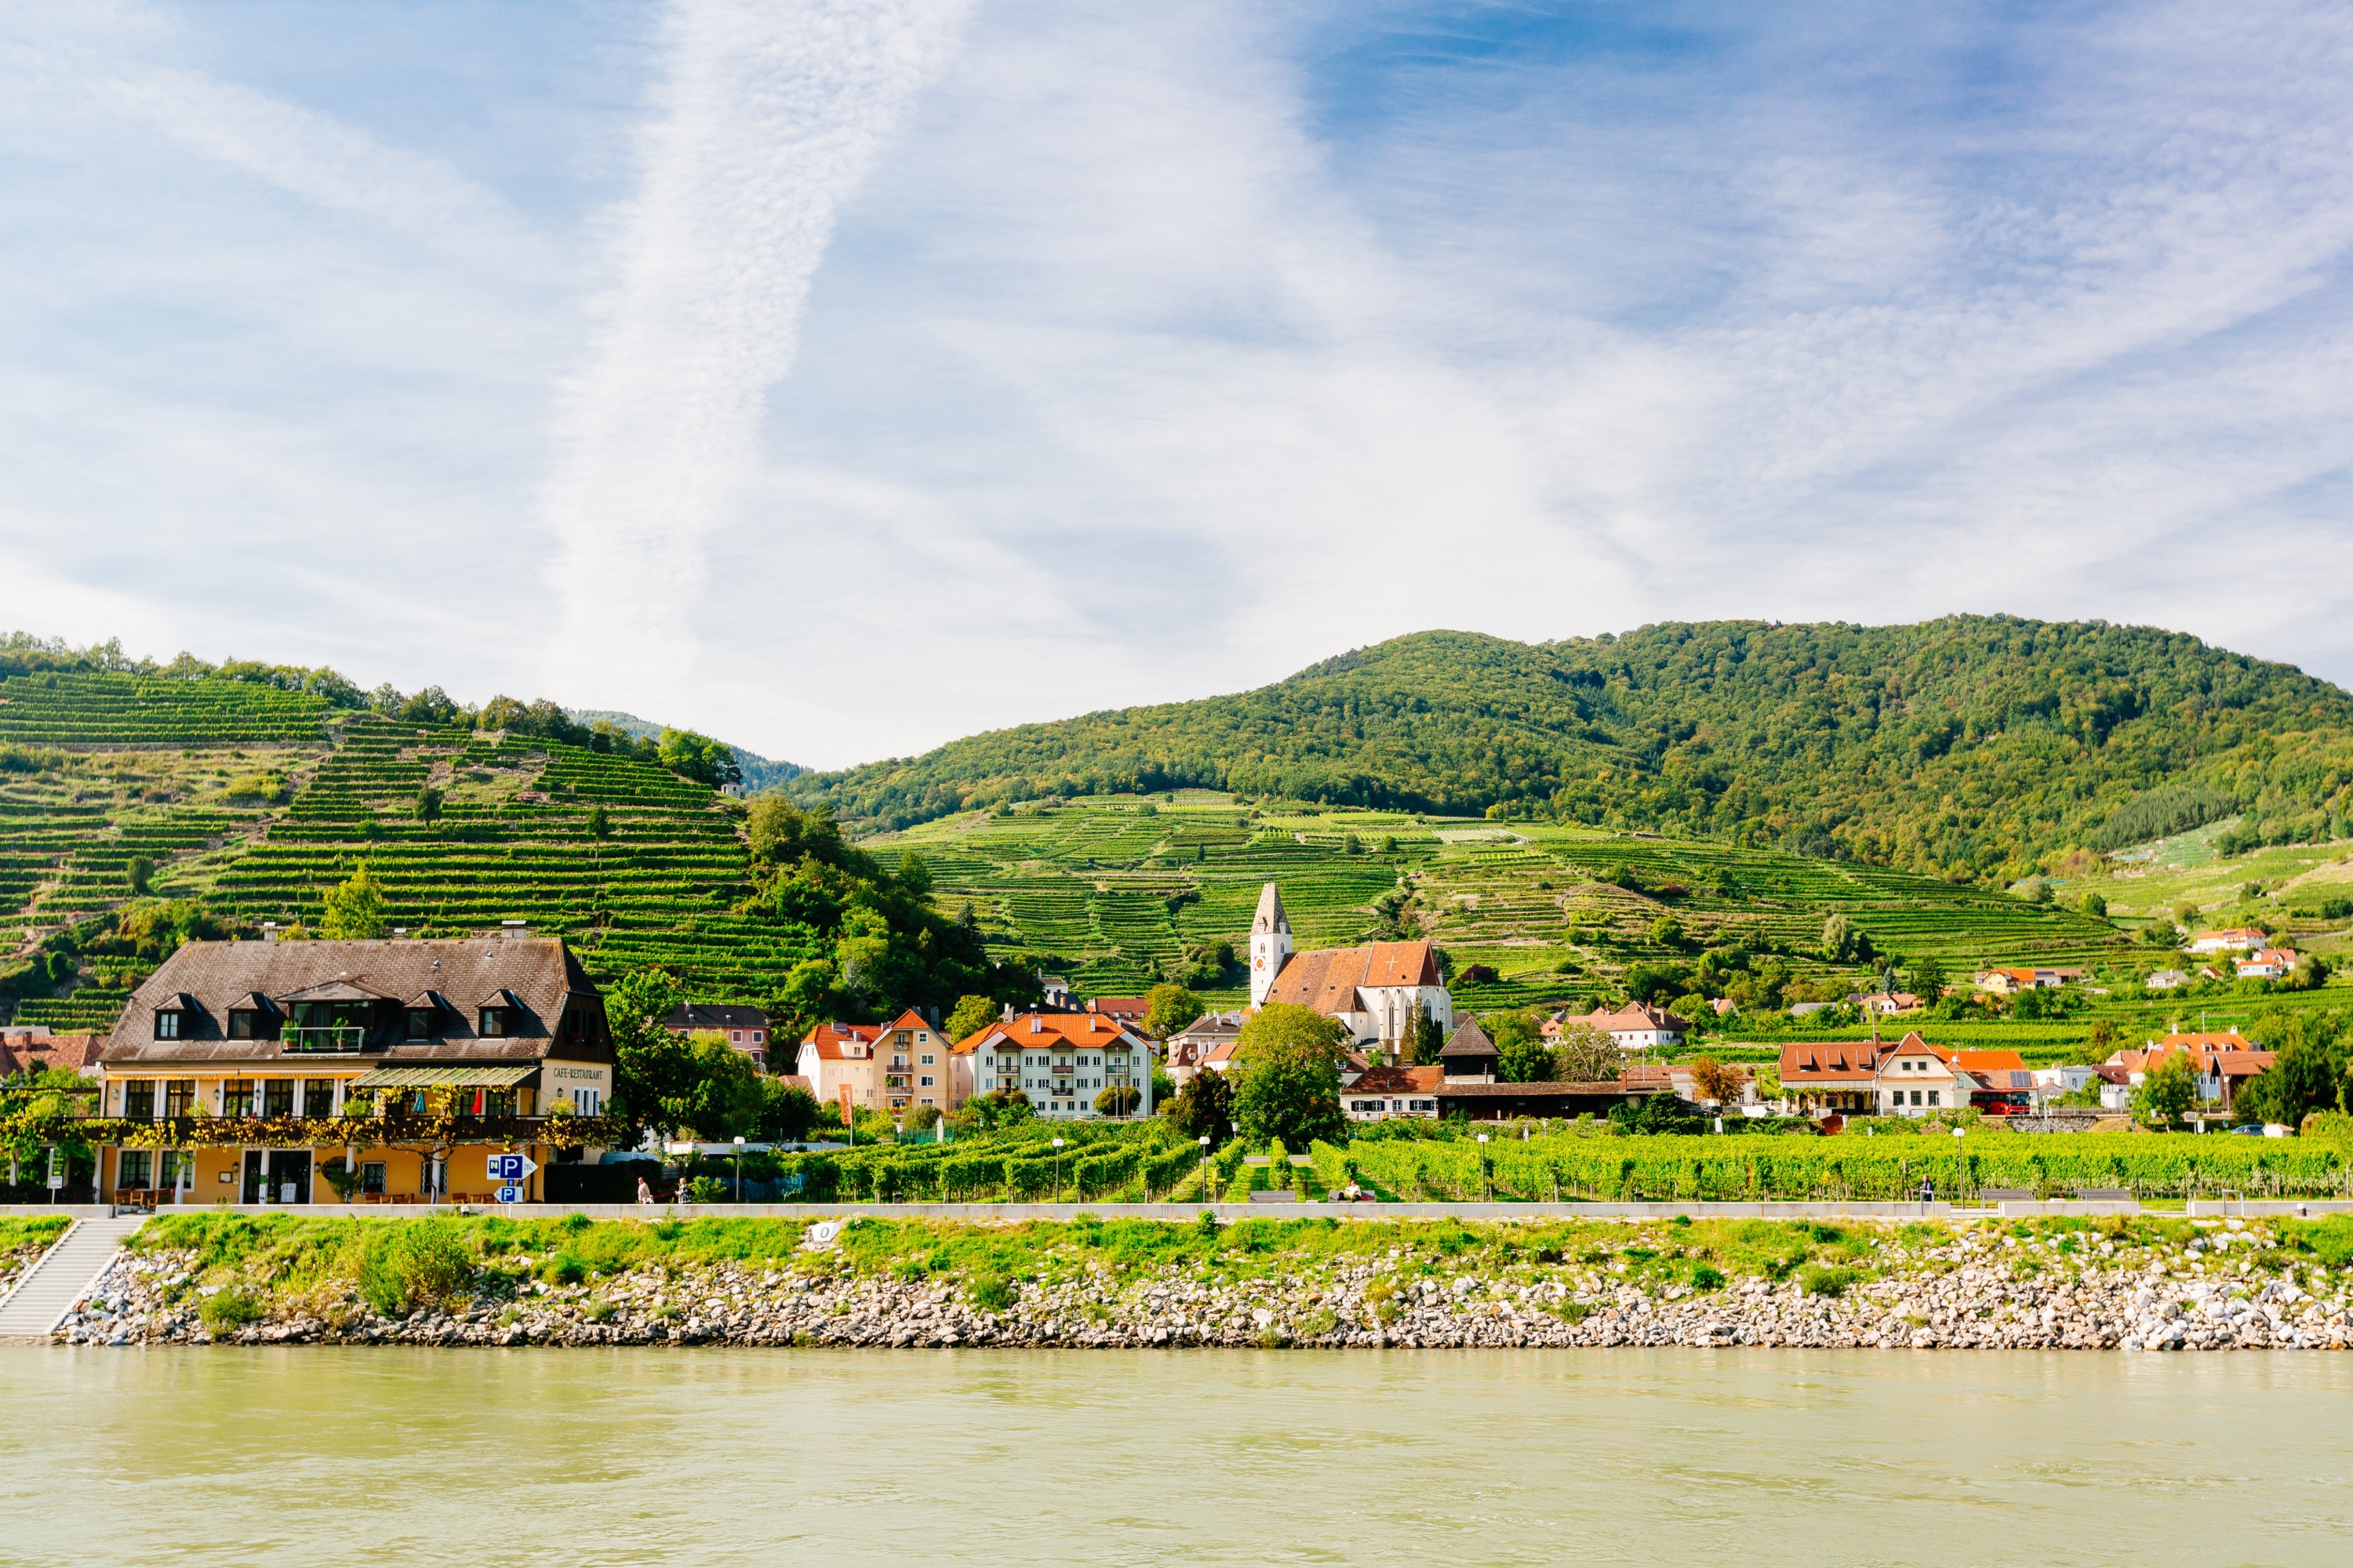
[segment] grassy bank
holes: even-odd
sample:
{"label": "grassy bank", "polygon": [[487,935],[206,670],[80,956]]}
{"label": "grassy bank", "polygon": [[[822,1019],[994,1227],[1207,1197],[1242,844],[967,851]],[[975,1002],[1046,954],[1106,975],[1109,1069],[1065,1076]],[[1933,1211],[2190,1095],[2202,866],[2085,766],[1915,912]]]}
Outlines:
{"label": "grassy bank", "polygon": [[[1229,1224],[1130,1220],[985,1224],[859,1219],[845,1224],[831,1247],[812,1247],[803,1222],[771,1219],[513,1221],[477,1215],[385,1220],[189,1214],[154,1220],[131,1244],[135,1253],[193,1255],[192,1287],[305,1300],[343,1285],[385,1310],[471,1298],[506,1300],[538,1286],[583,1288],[632,1271],[683,1272],[731,1266],[829,1277],[937,1280],[985,1296],[1010,1283],[1051,1286],[1083,1279],[1120,1282],[1174,1270],[1229,1281],[1288,1278],[1393,1258],[1405,1274],[1537,1278],[1606,1274],[1645,1287],[1709,1289],[1744,1278],[1803,1279],[1831,1294],[1844,1282],[1903,1272],[1962,1233],[2017,1244],[2021,1276],[2065,1269],[2095,1255],[2115,1262],[2174,1256],[2212,1224],[2158,1216],[2062,1217],[1951,1224],[1709,1220],[1529,1222],[1255,1220]],[[2353,1216],[2261,1223],[2257,1228],[2281,1244],[2263,1254],[2267,1267],[2353,1265]]]}

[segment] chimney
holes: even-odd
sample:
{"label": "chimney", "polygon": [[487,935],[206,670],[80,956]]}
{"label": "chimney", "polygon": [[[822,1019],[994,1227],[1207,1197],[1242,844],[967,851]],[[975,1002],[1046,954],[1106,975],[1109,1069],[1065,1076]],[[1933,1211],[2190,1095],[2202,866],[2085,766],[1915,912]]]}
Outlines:
{"label": "chimney", "polygon": [[519,940],[527,938],[529,931],[528,921],[520,919],[512,919],[501,922],[501,934],[502,940]]}
{"label": "chimney", "polygon": [[266,942],[277,942],[280,938],[280,932],[278,925],[275,921],[264,921],[261,926],[262,940]]}

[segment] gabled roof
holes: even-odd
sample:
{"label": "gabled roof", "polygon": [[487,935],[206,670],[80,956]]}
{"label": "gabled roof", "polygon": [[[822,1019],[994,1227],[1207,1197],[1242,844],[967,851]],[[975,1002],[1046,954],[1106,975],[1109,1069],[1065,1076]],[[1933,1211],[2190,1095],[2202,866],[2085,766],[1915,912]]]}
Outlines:
{"label": "gabled roof", "polygon": [[279,994],[272,999],[285,1005],[312,1002],[368,1002],[395,1001],[398,999],[342,977]]}
{"label": "gabled roof", "polygon": [[1441,984],[1432,943],[1423,939],[1347,948],[1319,949],[1293,954],[1274,980],[1266,998],[1267,1004],[1303,1005],[1327,1016],[1356,1011],[1356,992],[1361,989],[1405,987],[1436,987]]}
{"label": "gabled roof", "polygon": [[846,1044],[853,1044],[871,1046],[883,1032],[882,1026],[849,1024],[833,1022],[819,1022],[799,1044],[805,1048],[814,1048],[820,1061],[860,1060],[863,1057],[845,1057],[842,1047]]}
{"label": "gabled roof", "polygon": [[[562,1054],[582,1062],[611,1060],[598,990],[560,938],[504,935],[491,938],[190,942],[169,956],[130,999],[101,1055],[105,1063],[167,1065],[302,1060],[280,1040],[227,1039],[227,1013],[249,1004],[253,993],[282,999],[395,1002],[436,989],[456,1004],[434,1039],[409,1042],[392,1019],[372,1031],[363,1047],[367,1056],[386,1061],[538,1061],[554,1054],[556,1028],[573,1000],[583,1001],[583,1036],[565,1043]],[[473,1009],[503,993],[518,1013],[501,1038],[478,1039],[467,1026]],[[153,1039],[153,1014],[159,1004],[183,992],[199,1002],[181,1039]]]}
{"label": "gabled roof", "polygon": [[1099,1049],[1123,1043],[1144,1046],[1143,1038],[1106,1014],[1082,1012],[1062,1013],[1031,1012],[1008,1021],[995,1021],[950,1046],[953,1054],[966,1054],[1001,1040],[1024,1049]]}
{"label": "gabled roof", "polygon": [[1474,1018],[1466,1014],[1439,1054],[1442,1060],[1496,1059],[1500,1053]]}
{"label": "gabled roof", "polygon": [[93,1033],[35,1034],[26,1032],[0,1033],[0,1077],[56,1067],[84,1073],[95,1065],[104,1044],[104,1037]]}
{"label": "gabled roof", "polygon": [[1781,1048],[1778,1075],[1785,1086],[1825,1085],[1865,1085],[1876,1079],[1880,1064],[1898,1048],[1894,1042],[1805,1042],[1786,1044]]}
{"label": "gabled roof", "polygon": [[1370,1067],[1343,1092],[1349,1095],[1434,1094],[1443,1083],[1443,1068],[1436,1065],[1403,1066],[1385,1065]]}
{"label": "gabled roof", "polygon": [[1599,1011],[1562,1020],[1566,1023],[1582,1023],[1608,1033],[1689,1033],[1689,1022],[1676,1015],[1643,1003],[1635,1002],[1620,1009]]}

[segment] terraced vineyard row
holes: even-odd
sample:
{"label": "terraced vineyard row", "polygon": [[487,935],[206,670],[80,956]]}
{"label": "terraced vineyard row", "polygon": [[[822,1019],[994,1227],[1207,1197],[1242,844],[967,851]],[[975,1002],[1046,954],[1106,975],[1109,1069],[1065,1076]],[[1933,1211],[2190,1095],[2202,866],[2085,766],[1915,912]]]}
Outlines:
{"label": "terraced vineyard row", "polygon": [[[1957,973],[1992,961],[2084,962],[2115,952],[2118,932],[2073,912],[1900,872],[1709,843],[1363,811],[1250,808],[1203,791],[1167,800],[1095,799],[1001,817],[976,813],[931,823],[876,842],[875,849],[915,848],[927,857],[944,907],[968,899],[998,948],[1060,954],[1076,961],[1078,981],[1108,991],[1141,989],[1164,973],[1186,944],[1243,943],[1261,885],[1278,883],[1302,948],[1362,941],[1378,926],[1376,902],[1408,880],[1419,920],[1458,965],[1487,964],[1500,978],[1461,991],[1477,1008],[1591,1000],[1609,992],[1630,964],[1687,961],[1696,948],[1727,942],[1789,950],[1802,973],[1823,969],[1814,959],[1828,915],[1843,912],[1884,952],[1938,959]],[[1670,914],[1686,929],[1683,947],[1656,944],[1651,927]]]}
{"label": "terraced vineyard row", "polygon": [[45,672],[0,680],[0,740],[43,747],[203,747],[318,740],[332,710],[323,698],[243,682],[124,674]]}
{"label": "terraced vineyard row", "polygon": [[[730,913],[753,890],[736,818],[713,793],[649,764],[550,743],[402,726],[369,715],[351,722],[338,747],[267,839],[216,873],[211,891],[248,918],[316,924],[326,892],[364,862],[385,888],[394,921],[423,933],[478,930],[514,918],[572,939],[594,970],[607,973],[654,961],[676,969],[700,998],[755,1001],[772,993],[792,965],[812,955],[760,920]],[[417,799],[428,786],[444,791],[437,821],[419,820]]]}

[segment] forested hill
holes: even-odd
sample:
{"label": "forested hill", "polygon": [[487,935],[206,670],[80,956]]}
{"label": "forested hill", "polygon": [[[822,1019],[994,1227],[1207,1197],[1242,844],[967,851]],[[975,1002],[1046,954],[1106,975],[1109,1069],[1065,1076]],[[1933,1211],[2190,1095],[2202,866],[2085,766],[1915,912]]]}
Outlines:
{"label": "forested hill", "polygon": [[2353,797],[2353,695],[2324,681],[2156,629],[1959,616],[1907,627],[1729,622],[1656,624],[1628,634],[1533,645],[1456,631],[1417,633],[1324,662],[1275,684],[1237,695],[1102,713],[976,736],[923,756],[793,779],[790,794],[830,802],[846,821],[894,828],[971,807],[1036,797],[1194,787],[1451,813],[1485,810],[1714,836],[1956,874],[2016,874],[2073,846],[2112,847],[2232,813],[2274,842],[2341,832]]}

